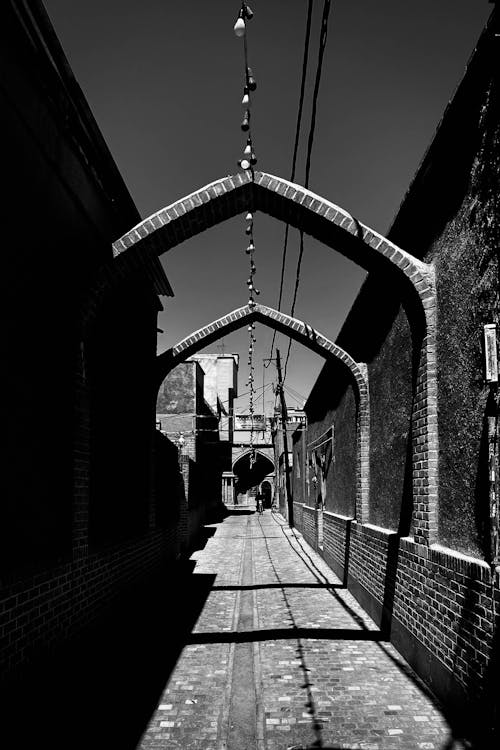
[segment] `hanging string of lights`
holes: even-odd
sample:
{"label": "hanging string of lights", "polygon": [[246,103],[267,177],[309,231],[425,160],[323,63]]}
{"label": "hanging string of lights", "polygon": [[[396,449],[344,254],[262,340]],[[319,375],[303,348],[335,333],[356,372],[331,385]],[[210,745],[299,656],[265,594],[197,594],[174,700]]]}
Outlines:
{"label": "hanging string of lights", "polygon": [[[236,36],[243,39],[244,47],[244,57],[245,79],[242,102],[244,109],[244,114],[240,129],[248,135],[242,158],[238,162],[239,167],[245,171],[250,171],[253,182],[254,176],[254,168],[257,162],[254,150],[251,129],[251,95],[256,89],[256,82],[248,62],[248,50],[246,30],[246,25],[253,17],[253,12],[246,2],[242,0],[241,7],[234,28]],[[256,460],[256,455],[254,443],[254,399],[256,392],[254,381],[255,377],[254,357],[256,340],[255,333],[255,325],[252,321],[248,326],[248,336],[249,340],[248,353],[248,363],[249,373],[247,385],[249,389],[249,411],[251,419],[250,440],[250,468],[252,468]],[[255,260],[254,223],[253,211],[249,211],[245,217],[246,224],[245,233],[248,239],[248,244],[245,252],[249,257],[249,274],[247,284],[249,297],[248,305],[251,310],[256,306],[255,297],[261,293],[255,286],[256,265]]]}

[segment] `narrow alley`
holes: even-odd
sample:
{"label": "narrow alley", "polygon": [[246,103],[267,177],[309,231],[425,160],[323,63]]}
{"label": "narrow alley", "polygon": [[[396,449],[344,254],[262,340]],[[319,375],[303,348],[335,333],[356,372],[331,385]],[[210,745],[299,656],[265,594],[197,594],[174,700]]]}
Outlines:
{"label": "narrow alley", "polygon": [[215,532],[203,549],[193,554],[197,562],[192,576],[215,576],[214,581],[204,607],[183,650],[140,743],[141,750],[158,750],[162,748],[213,748],[279,750],[311,747],[374,750],[401,748],[435,750],[454,747],[446,721],[435,702],[395,649],[381,638],[380,632],[328,567],[295,530],[290,530],[281,516],[266,510],[263,515],[233,515],[210,527]]}
{"label": "narrow alley", "polygon": [[500,151],[500,0],[333,2],[194,3],[78,0],[8,0],[0,5],[3,166],[4,370],[2,423],[5,441],[0,531],[0,693],[2,750],[489,750],[500,748]]}

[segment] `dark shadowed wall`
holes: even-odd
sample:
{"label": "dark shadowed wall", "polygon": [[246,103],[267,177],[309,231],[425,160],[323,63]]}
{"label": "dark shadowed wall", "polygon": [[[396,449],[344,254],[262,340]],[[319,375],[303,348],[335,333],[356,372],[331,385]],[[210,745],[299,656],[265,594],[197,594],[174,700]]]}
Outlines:
{"label": "dark shadowed wall", "polygon": [[177,553],[176,527],[156,526],[151,456],[154,427],[154,394],[152,388],[156,351],[156,318],[159,307],[155,283],[139,265],[127,280],[116,272],[111,243],[137,222],[139,215],[69,67],[41,4],[35,0],[6,1],[0,5],[0,103],[2,114],[2,173],[4,182],[2,243],[4,304],[2,351],[5,362],[6,385],[2,390],[2,425],[8,440],[3,454],[0,532],[0,607],[2,614],[0,656],[2,680],[16,674],[81,631],[125,590]]}
{"label": "dark shadowed wall", "polygon": [[497,39],[493,26],[499,22],[497,13],[490,32],[483,35],[477,52],[471,60],[465,77],[446,111],[442,122],[394,222],[389,237],[424,260],[435,263],[438,295],[438,331],[437,335],[439,431],[439,538],[443,544],[470,554],[489,558],[488,522],[488,471],[486,463],[486,419],[495,412],[489,388],[484,381],[482,342],[484,323],[499,322],[500,154],[500,105]]}

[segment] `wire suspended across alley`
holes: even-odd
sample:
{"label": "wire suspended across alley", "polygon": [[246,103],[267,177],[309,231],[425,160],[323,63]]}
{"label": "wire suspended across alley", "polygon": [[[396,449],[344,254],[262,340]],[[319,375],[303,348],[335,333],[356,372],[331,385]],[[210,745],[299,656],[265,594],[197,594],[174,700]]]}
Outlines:
{"label": "wire suspended across alley", "polygon": [[[306,158],[306,169],[304,186],[308,189],[316,120],[317,106],[322,70],[323,59],[327,41],[328,23],[331,4],[331,0],[324,0],[321,24],[317,66],[314,85],[311,117]],[[300,136],[307,73],[313,5],[313,0],[309,0],[306,19],[306,26],[302,67],[301,85],[300,89],[290,181],[294,182]],[[304,249],[304,236],[301,230],[299,252],[297,264],[293,298],[290,315],[294,315],[300,279],[301,267]],[[277,309],[281,311],[289,232],[289,224],[285,228],[280,279],[279,297]],[[264,367],[269,367],[273,359],[273,353],[276,337],[276,331],[274,331],[271,345],[270,354]],[[288,347],[284,369],[284,381],[286,376],[292,341],[289,339]]]}
{"label": "wire suspended across alley", "polygon": [[[247,139],[242,158],[238,162],[239,167],[245,171],[250,171],[252,180],[254,180],[254,168],[257,162],[254,150],[251,129],[251,95],[256,89],[256,82],[248,62],[248,51],[246,25],[253,17],[253,12],[248,4],[243,0],[234,28],[236,36],[243,39],[244,53],[244,85],[242,103],[244,110],[244,114],[241,126],[242,131],[247,133]],[[249,388],[249,411],[251,419],[250,440],[250,468],[254,465],[256,458],[254,442],[254,418],[255,376],[254,357],[256,340],[255,333],[255,322],[248,324],[248,360],[249,374],[247,384]],[[249,258],[249,274],[247,284],[249,297],[248,306],[252,309],[256,306],[255,297],[261,293],[255,286],[256,265],[255,260],[254,223],[253,211],[249,211],[245,217],[246,224],[245,233],[248,239],[248,244],[245,251]]]}
{"label": "wire suspended across alley", "polygon": [[[313,5],[313,0],[309,0],[308,5],[304,46],[300,92],[297,116],[295,138],[290,179],[292,183],[294,182],[300,135],[307,74],[311,25]],[[284,245],[282,253],[282,258],[279,294],[277,310],[281,311],[286,263],[289,232],[290,225],[287,223],[285,227],[284,240]],[[268,368],[273,360],[273,353],[277,332],[275,328],[273,335],[269,357],[264,367]]]}
{"label": "wire suspended across alley", "polygon": [[[331,4],[331,0],[324,0],[323,10],[320,31],[320,36],[318,52],[318,57],[312,103],[312,108],[310,126],[308,137],[304,188],[308,189],[309,185],[312,152],[316,123],[317,107],[322,71],[324,55],[327,42],[328,26],[328,22]],[[300,241],[299,252],[296,269],[296,274],[293,298],[290,315],[293,317],[295,313],[295,308],[300,281],[301,268],[304,250],[304,232],[300,229]],[[284,375],[283,380],[286,381],[287,369],[293,340],[289,338],[288,346],[284,369]]]}

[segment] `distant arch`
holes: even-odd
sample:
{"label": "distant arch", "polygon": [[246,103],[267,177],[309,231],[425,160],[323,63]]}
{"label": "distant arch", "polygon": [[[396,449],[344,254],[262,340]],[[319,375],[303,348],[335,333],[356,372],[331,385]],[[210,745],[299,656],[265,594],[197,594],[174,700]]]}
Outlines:
{"label": "distant arch", "polygon": [[270,474],[274,472],[275,468],[273,462],[269,456],[262,451],[257,448],[252,449],[251,448],[244,450],[233,460],[232,464],[232,468],[233,474],[237,463],[241,461],[250,456],[252,452],[257,455],[264,459],[269,463],[271,469],[268,473]]}
{"label": "distant arch", "polygon": [[236,330],[256,321],[281,332],[326,358],[334,358],[341,362],[348,371],[354,384],[357,398],[357,462],[356,517],[360,522],[368,518],[369,472],[369,444],[370,440],[369,423],[369,388],[366,364],[355,361],[349,354],[311,326],[306,323],[267,306],[256,304],[253,308],[248,305],[237,309],[199,329],[157,357],[157,369],[156,376],[158,388],[172,369],[208,345]]}
{"label": "distant arch", "polygon": [[213,342],[244,326],[256,321],[275,329],[288,336],[324,357],[333,357],[340,360],[349,370],[359,389],[367,386],[366,373],[345,351],[305,322],[289,316],[284,313],[260,304],[255,304],[254,308],[247,305],[238,308],[194,332],[172,347],[157,357],[157,379],[161,382],[171,369]]}

